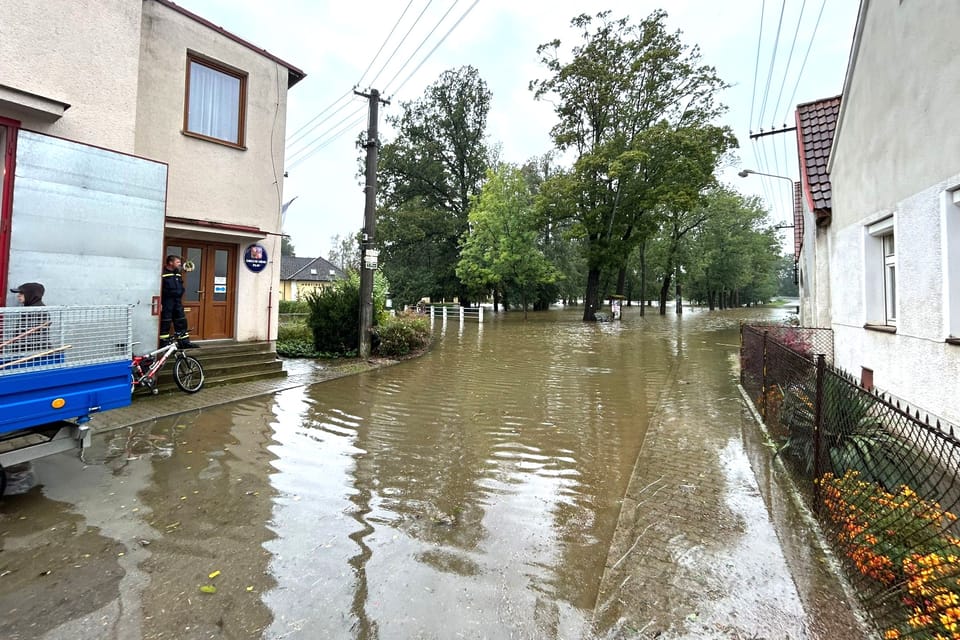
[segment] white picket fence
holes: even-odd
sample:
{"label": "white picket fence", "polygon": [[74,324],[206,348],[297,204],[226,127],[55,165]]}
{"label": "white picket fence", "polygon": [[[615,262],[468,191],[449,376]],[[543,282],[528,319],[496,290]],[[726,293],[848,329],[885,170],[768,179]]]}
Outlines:
{"label": "white picket fence", "polygon": [[450,318],[459,318],[460,323],[467,319],[476,319],[479,323],[483,323],[483,307],[452,307],[444,305],[439,306],[431,305],[428,312],[431,319],[441,317],[445,323]]}

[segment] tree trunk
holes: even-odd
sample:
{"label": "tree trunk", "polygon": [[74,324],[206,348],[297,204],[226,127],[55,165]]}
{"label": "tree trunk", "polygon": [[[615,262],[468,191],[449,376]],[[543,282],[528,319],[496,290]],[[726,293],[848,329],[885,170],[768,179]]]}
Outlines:
{"label": "tree trunk", "polygon": [[716,296],[716,292],[710,289],[707,294],[708,302],[708,307],[710,311],[714,311],[716,307],[715,302]]}
{"label": "tree trunk", "polygon": [[671,282],[672,276],[671,272],[667,272],[662,283],[659,296],[659,315],[666,315],[666,304]]}
{"label": "tree trunk", "polygon": [[499,289],[494,289],[493,294],[493,312],[496,314],[499,310],[500,301],[501,297]]}
{"label": "tree trunk", "polygon": [[596,312],[599,310],[599,289],[601,273],[599,267],[591,267],[588,271],[587,285],[585,294],[583,320],[586,321],[596,321]]}
{"label": "tree trunk", "polygon": [[675,315],[682,315],[683,311],[682,292],[682,287],[680,277],[679,264],[676,268],[675,281],[676,290],[675,309]]}
{"label": "tree trunk", "polygon": [[640,261],[640,297],[641,301],[640,308],[640,316],[645,317],[644,300],[648,303],[646,306],[649,306],[649,302],[646,297],[646,270],[645,257],[646,241],[644,240],[640,246],[640,253],[639,257]]}
{"label": "tree trunk", "polygon": [[626,278],[626,267],[621,267],[618,273],[616,289],[616,294],[621,296],[625,296]]}

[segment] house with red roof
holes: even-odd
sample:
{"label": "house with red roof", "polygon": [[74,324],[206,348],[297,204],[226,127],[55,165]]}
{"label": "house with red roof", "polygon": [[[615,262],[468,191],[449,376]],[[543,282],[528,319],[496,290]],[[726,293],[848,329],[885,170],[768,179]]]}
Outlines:
{"label": "house with red roof", "polygon": [[849,372],[862,373],[878,387],[951,422],[960,423],[960,404],[954,391],[960,388],[960,129],[957,125],[958,86],[954,79],[960,75],[960,47],[955,44],[954,26],[960,23],[960,4],[954,0],[902,1],[862,0],[842,95],[799,106],[797,115],[804,225],[799,264],[802,297],[802,324],[832,327],[835,335],[835,363]]}

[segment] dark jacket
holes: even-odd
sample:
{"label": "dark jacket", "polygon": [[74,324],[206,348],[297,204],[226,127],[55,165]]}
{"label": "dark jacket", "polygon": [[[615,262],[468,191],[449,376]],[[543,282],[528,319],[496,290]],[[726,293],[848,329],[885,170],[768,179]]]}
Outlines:
{"label": "dark jacket", "polygon": [[[26,313],[18,314],[14,329],[14,336],[21,335],[36,327],[40,327],[33,332],[18,339],[9,346],[12,351],[21,352],[39,351],[49,349],[51,345],[49,328],[50,316],[46,311],[37,311]],[[23,307],[41,307],[45,306],[42,300],[44,289],[43,285],[36,283],[25,283],[17,289],[24,297]]]}
{"label": "dark jacket", "polygon": [[184,290],[181,270],[164,267],[162,274],[161,301],[165,304],[176,302],[181,300]]}

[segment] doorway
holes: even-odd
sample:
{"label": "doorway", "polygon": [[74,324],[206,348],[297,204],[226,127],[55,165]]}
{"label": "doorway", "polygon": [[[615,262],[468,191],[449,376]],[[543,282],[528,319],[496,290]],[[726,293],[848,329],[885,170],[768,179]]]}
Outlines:
{"label": "doorway", "polygon": [[236,246],[188,240],[169,239],[164,255],[175,255],[183,257],[183,280],[185,291],[182,299],[191,339],[224,339],[234,337],[234,318],[236,283]]}

